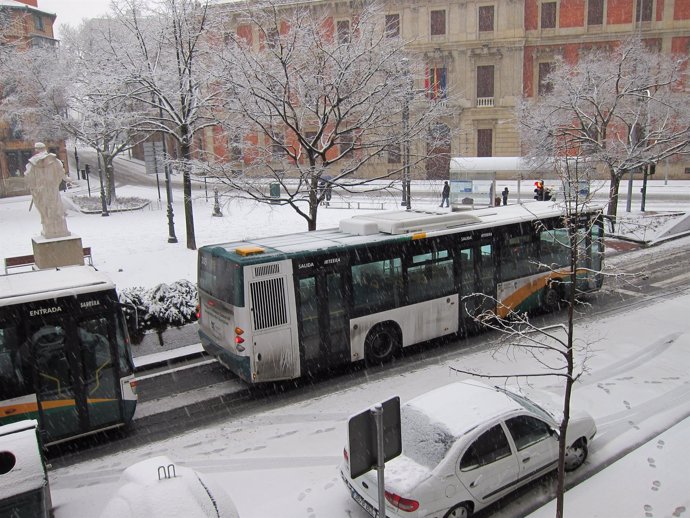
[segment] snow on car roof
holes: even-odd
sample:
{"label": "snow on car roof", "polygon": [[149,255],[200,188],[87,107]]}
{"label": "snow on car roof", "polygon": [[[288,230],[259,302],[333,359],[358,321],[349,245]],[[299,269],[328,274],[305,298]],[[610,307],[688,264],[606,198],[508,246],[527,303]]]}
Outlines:
{"label": "snow on car roof", "polygon": [[165,518],[182,515],[186,518],[206,518],[210,516],[216,516],[220,518],[238,518],[237,510],[229,495],[213,480],[189,468],[175,464],[167,456],[157,456],[139,462],[128,467],[121,476],[120,487],[102,512],[101,518]]}
{"label": "snow on car roof", "polygon": [[502,392],[488,385],[475,380],[466,380],[446,385],[421,395],[407,402],[405,406],[411,407],[427,416],[431,422],[437,423],[442,426],[455,437],[459,437],[479,425],[497,416],[522,408],[518,403]]}

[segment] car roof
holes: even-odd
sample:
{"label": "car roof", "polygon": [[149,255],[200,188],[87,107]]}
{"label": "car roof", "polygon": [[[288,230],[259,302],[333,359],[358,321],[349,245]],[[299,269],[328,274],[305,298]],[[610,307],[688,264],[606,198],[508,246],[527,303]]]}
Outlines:
{"label": "car roof", "polygon": [[405,406],[427,416],[430,422],[440,425],[455,437],[459,437],[482,424],[504,415],[525,409],[520,404],[498,389],[484,383],[474,380],[465,380],[446,385],[423,394],[407,402]]}

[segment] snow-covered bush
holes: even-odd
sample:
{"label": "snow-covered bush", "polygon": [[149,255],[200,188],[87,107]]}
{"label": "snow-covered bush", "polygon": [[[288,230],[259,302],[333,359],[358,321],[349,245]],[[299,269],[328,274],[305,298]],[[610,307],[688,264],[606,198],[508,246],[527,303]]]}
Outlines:
{"label": "snow-covered bush", "polygon": [[168,285],[160,284],[151,289],[136,287],[123,289],[119,294],[119,300],[122,305],[131,339],[135,343],[139,342],[147,330],[155,329],[159,333],[169,326],[178,327],[196,321],[197,293],[196,286],[189,281],[181,280]]}
{"label": "snow-covered bush", "polygon": [[149,313],[153,319],[169,325],[180,326],[196,320],[197,293],[196,286],[190,282],[185,280],[177,281],[170,285],[160,284],[151,290],[149,294]]}

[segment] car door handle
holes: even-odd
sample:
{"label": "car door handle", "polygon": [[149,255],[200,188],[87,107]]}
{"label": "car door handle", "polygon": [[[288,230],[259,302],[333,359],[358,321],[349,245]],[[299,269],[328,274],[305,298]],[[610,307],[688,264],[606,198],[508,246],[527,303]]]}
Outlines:
{"label": "car door handle", "polygon": [[474,488],[478,486],[480,481],[481,481],[482,476],[480,475],[479,477],[470,483],[470,488]]}
{"label": "car door handle", "polygon": [[522,459],[522,462],[525,463],[529,462],[531,458],[532,457],[526,457]]}

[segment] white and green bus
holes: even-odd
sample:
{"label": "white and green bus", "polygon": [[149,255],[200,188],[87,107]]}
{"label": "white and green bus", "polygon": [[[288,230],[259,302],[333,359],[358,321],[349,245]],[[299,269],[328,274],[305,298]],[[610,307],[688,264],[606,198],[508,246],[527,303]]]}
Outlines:
{"label": "white and green bus", "polygon": [[76,437],[127,424],[132,420],[137,401],[136,383],[127,330],[114,284],[106,275],[89,266],[69,266],[0,276],[0,425],[28,419],[36,419],[43,442],[46,446]]}
{"label": "white and green bus", "polygon": [[[505,316],[510,310],[527,311],[555,308],[566,294],[569,279],[570,250],[561,208],[552,202],[531,203],[460,212],[393,211],[357,216],[342,221],[337,229],[314,231],[201,247],[198,258],[198,282],[200,302],[199,333],[204,349],[241,378],[251,383],[297,378],[311,372],[362,360],[373,364],[387,361],[405,347],[452,334],[464,335],[478,329],[474,315],[487,310]],[[592,292],[602,286],[603,235],[602,210],[598,207],[582,214],[578,225],[580,236],[577,292]]]}

